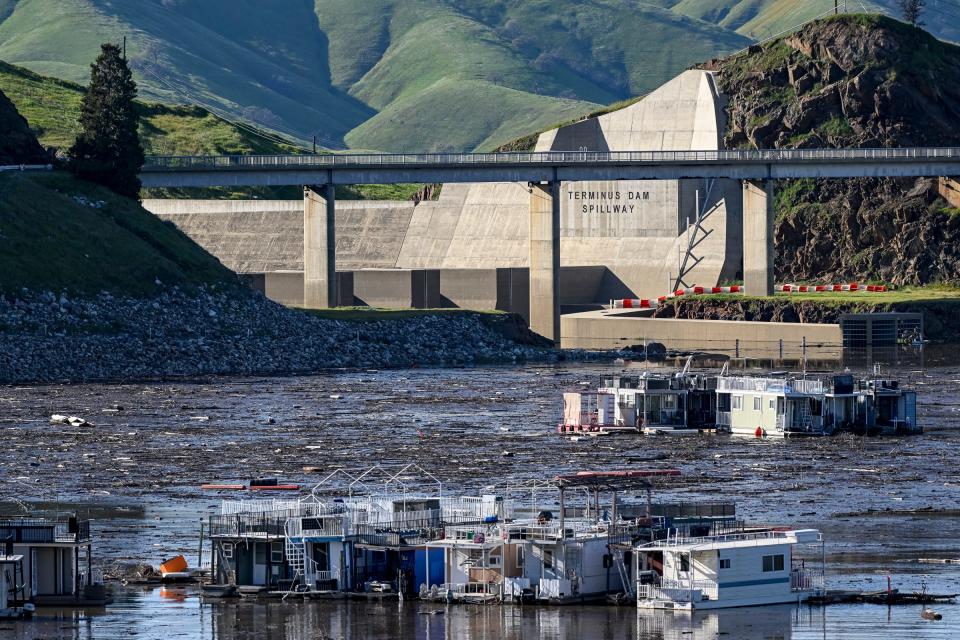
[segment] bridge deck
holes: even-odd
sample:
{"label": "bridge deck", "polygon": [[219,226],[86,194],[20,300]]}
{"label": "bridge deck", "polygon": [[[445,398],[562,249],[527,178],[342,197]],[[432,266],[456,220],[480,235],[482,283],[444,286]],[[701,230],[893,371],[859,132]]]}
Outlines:
{"label": "bridge deck", "polygon": [[420,154],[249,155],[245,156],[149,156],[140,176],[146,187],[158,187],[338,184],[383,184],[403,182],[519,182],[704,178],[760,179],[791,178],[909,177],[960,175],[960,147],[926,148],[665,151]]}

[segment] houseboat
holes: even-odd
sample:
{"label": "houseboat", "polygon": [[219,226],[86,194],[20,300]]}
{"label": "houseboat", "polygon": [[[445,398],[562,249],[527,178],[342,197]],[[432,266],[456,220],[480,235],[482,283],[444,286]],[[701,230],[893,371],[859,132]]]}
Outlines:
{"label": "houseboat", "polygon": [[[823,539],[819,531],[811,529],[753,529],[702,536],[672,535],[653,542],[637,545],[634,549],[635,573],[638,577],[636,590],[638,607],[649,609],[694,610],[804,602],[810,597],[824,594]],[[808,555],[799,556],[794,552],[797,546],[808,547]]]}
{"label": "houseboat", "polygon": [[102,606],[112,601],[93,566],[90,522],[79,518],[74,514],[50,517],[0,517],[0,545],[4,552],[4,572],[10,572],[6,587],[14,589],[8,595],[10,606],[23,607],[27,602],[34,606]]}
{"label": "houseboat", "polygon": [[[563,476],[537,488],[542,492],[526,500],[511,501],[507,519],[487,522],[480,526],[447,526],[440,538],[427,544],[430,550],[440,550],[444,583],[421,585],[421,598],[450,602],[516,602],[560,604],[613,600],[618,603],[633,596],[632,546],[638,541],[653,541],[669,530],[705,534],[721,523],[728,528],[735,523],[735,507],[730,503],[654,504],[649,496],[653,483],[679,474],[677,470],[635,470],[631,471],[588,472]],[[646,501],[623,501],[624,497],[637,492],[648,494]],[[555,499],[542,502],[543,493]]]}
{"label": "houseboat", "polygon": [[858,422],[867,433],[892,434],[911,434],[922,433],[922,428],[917,421],[916,395],[914,391],[902,388],[899,381],[879,378],[861,381],[857,408]]}
{"label": "houseboat", "polygon": [[823,420],[823,408],[825,389],[822,380],[782,377],[721,376],[717,380],[717,425],[735,434],[745,434],[759,436],[824,435],[831,432]]}
{"label": "houseboat", "polygon": [[[416,596],[417,585],[443,582],[439,554],[426,548],[427,543],[436,538],[447,524],[477,525],[504,517],[502,501],[495,496],[455,497],[444,496],[438,482],[434,491],[401,490],[394,481],[375,488],[367,472],[356,475],[364,479],[336,492],[330,477],[323,480],[304,498],[297,500],[224,501],[219,515],[211,517],[209,524],[214,585],[212,593],[231,592],[223,587],[235,585],[240,594],[265,594],[286,595],[293,592],[309,597],[329,597],[338,594],[367,594],[373,597]],[[415,473],[406,467],[404,473]]]}
{"label": "houseboat", "polygon": [[646,373],[639,376],[603,376],[596,391],[564,393],[563,421],[557,426],[560,433],[585,432],[593,434],[623,431],[648,434],[691,433],[712,429],[751,436],[822,436],[844,431],[873,434],[910,434],[923,432],[916,420],[916,392],[902,388],[898,381],[881,379],[855,379],[850,373],[829,375],[773,373],[762,376],[729,375],[726,365],[719,375],[690,373],[689,361],[682,371],[673,375]]}
{"label": "houseboat", "polygon": [[564,393],[564,414],[562,423],[558,427],[558,432],[615,432],[619,431],[653,433],[693,431],[713,427],[716,399],[711,378],[689,374],[685,370],[678,374],[666,375],[647,372],[639,376],[603,376],[596,391]]}

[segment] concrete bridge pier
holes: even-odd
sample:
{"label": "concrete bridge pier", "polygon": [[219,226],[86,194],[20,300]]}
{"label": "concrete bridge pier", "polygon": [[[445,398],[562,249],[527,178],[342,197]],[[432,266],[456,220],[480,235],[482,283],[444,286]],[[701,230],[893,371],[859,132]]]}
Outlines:
{"label": "concrete bridge pier", "polygon": [[774,294],[774,256],[773,231],[774,215],[773,180],[742,180],[743,206],[743,272],[746,295],[755,296],[769,296]]}
{"label": "concrete bridge pier", "polygon": [[529,183],[530,199],[529,208],[529,306],[530,328],[536,333],[560,345],[560,314],[559,291],[560,255],[560,181]]}
{"label": "concrete bridge pier", "polygon": [[337,305],[335,215],[335,202],[334,185],[328,184],[317,187],[304,186],[304,307],[310,309],[330,308]]}

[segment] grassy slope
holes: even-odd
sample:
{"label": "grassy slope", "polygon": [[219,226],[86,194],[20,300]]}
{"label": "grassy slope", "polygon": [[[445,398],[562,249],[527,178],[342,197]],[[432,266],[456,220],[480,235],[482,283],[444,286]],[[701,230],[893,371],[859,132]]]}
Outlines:
{"label": "grassy slope", "polygon": [[[140,104],[140,135],[147,153],[155,155],[279,154],[299,151],[296,147],[280,143],[223,120],[202,108]],[[28,122],[42,144],[66,149],[72,144],[79,129],[78,120],[83,89],[80,85],[43,76],[19,67],[0,62],[0,90],[8,96]],[[337,191],[340,199],[374,199],[409,200],[421,186],[415,185],[358,185]],[[289,188],[252,188],[241,190],[205,190],[202,196],[221,198],[299,198],[303,195],[297,187]],[[198,197],[197,191],[152,190],[149,197]]]}
{"label": "grassy slope", "polygon": [[101,42],[128,38],[128,49],[137,78],[142,83],[145,97],[172,102],[205,104],[280,130],[293,129],[308,139],[312,133],[321,133],[336,144],[346,132],[372,115],[372,110],[330,85],[325,69],[323,40],[311,7],[301,0],[276,0],[268,4],[253,0],[187,0],[175,3],[163,3],[152,0],[21,0],[0,26],[0,57],[40,72],[79,82],[86,81],[89,62],[95,58]]}
{"label": "grassy slope", "polygon": [[[118,196],[103,188],[58,173],[54,174],[11,174],[0,176],[0,292],[15,292],[24,287],[35,290],[62,290],[90,294],[104,290],[131,295],[145,295],[156,291],[155,279],[167,285],[221,284],[228,287],[237,284],[234,275],[172,225],[162,222],[133,201]],[[77,203],[75,196],[105,203],[100,209]]]}
{"label": "grassy slope", "polygon": [[[746,41],[735,33],[633,0],[596,0],[585,5],[576,0],[368,0],[362,3],[297,0],[180,0],[164,2],[157,0],[5,0],[0,7],[0,57],[64,79],[83,81],[100,42],[128,36],[130,58],[146,99],[211,106],[279,131],[293,130],[306,141],[316,132],[327,145],[348,141],[353,148],[378,147],[390,150],[489,147],[526,132],[536,123],[553,122],[653,87],[698,59],[742,46]],[[449,129],[432,126],[457,112],[460,130],[451,138]],[[463,83],[464,92],[456,96],[452,88]]]}

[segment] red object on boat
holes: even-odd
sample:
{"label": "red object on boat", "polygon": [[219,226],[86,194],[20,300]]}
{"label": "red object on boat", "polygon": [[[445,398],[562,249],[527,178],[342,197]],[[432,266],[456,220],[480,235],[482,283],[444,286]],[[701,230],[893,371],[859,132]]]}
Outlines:
{"label": "red object on boat", "polygon": [[247,487],[243,484],[221,484],[212,483],[208,484],[202,484],[200,489],[209,490],[245,490]]}
{"label": "red object on boat", "polygon": [[755,431],[755,437],[760,438],[764,435],[764,431],[762,427],[758,426]]}
{"label": "red object on boat", "polygon": [[277,484],[275,485],[254,485],[249,487],[249,490],[254,491],[292,491],[299,490],[301,487],[297,484]]}

